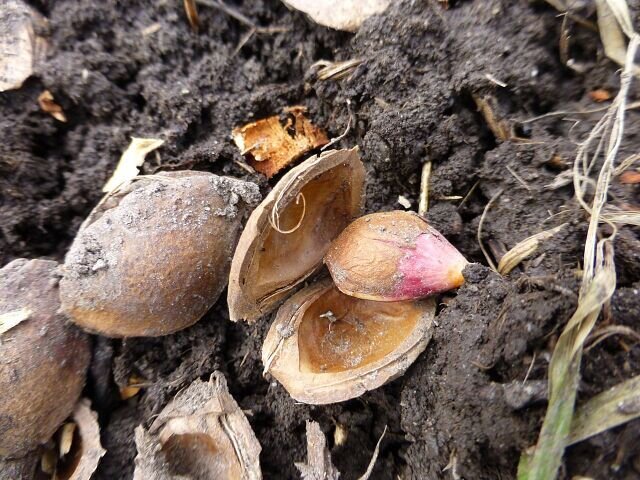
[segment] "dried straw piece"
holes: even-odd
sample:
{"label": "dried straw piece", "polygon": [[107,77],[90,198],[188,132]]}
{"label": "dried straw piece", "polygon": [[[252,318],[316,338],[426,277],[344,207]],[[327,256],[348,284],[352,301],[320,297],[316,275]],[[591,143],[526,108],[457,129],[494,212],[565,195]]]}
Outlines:
{"label": "dried straw piece", "polygon": [[148,138],[140,138],[132,137],[130,145],[124,151],[114,172],[101,191],[109,193],[115,190],[134,179],[139,173],[139,168],[144,162],[146,155],[152,151],[160,147],[165,140]]}
{"label": "dried straw piece", "polygon": [[554,228],[543,231],[529,237],[523,240],[517,244],[503,256],[499,262],[497,269],[501,275],[506,275],[522,261],[526,258],[534,254],[542,242],[549,239],[564,228],[567,224],[566,223]]}

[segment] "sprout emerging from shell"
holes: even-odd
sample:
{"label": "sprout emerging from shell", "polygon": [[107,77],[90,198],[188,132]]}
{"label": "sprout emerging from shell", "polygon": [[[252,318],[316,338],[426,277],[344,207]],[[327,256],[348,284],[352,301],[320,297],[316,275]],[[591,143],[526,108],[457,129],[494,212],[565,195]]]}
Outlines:
{"label": "sprout emerging from shell", "polygon": [[346,296],[335,288],[330,281],[325,280],[303,289],[282,305],[263,345],[262,356],[266,371],[278,379],[293,398],[304,403],[323,404],[338,402],[357,397],[403,374],[425,348],[431,336],[431,326],[435,311],[434,300],[383,303]]}
{"label": "sprout emerging from shell", "polygon": [[0,269],[0,317],[18,311],[27,312],[21,322],[0,333],[0,457],[20,457],[47,441],[72,411],[83,388],[90,359],[90,341],[87,335],[69,323],[66,317],[61,313],[58,288],[57,263],[52,261],[17,259]]}
{"label": "sprout emerging from shell", "polygon": [[458,250],[424,220],[413,212],[394,211],[370,214],[357,219],[344,230],[332,244],[324,260],[336,285],[343,293],[360,298],[381,301],[394,301],[415,299],[459,287],[464,281],[462,271],[468,262]]}
{"label": "sprout emerging from shell", "polygon": [[331,243],[352,220],[360,214],[362,207],[365,171],[356,148],[349,150],[330,151],[310,158],[287,173],[251,215],[241,236],[232,263],[229,281],[228,302],[231,320],[243,319],[252,321],[269,312],[298,285],[322,264],[322,258]]}
{"label": "sprout emerging from shell", "polygon": [[110,195],[96,207],[79,232],[66,257],[60,291],[63,308],[78,325],[89,331],[112,337],[161,336],[183,329],[197,322],[215,302],[226,285],[231,256],[239,234],[243,214],[248,205],[256,204],[260,196],[255,184],[203,172],[188,171],[165,173],[142,178]]}
{"label": "sprout emerging from shell", "polygon": [[197,380],[172,400],[154,422],[148,432],[141,426],[136,429],[136,442],[138,450],[134,480],[167,480],[177,478],[236,480],[258,480],[262,478],[259,462],[260,446],[244,414],[228,391],[223,373],[215,372],[208,383]]}

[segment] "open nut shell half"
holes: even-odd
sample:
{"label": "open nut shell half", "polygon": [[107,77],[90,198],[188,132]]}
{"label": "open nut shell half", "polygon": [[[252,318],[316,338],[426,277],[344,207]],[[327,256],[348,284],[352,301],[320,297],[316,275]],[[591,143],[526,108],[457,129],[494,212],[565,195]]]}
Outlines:
{"label": "open nut shell half", "polygon": [[365,172],[357,147],[349,150],[330,151],[310,158],[284,175],[265,199],[252,213],[241,236],[232,261],[228,294],[228,302],[231,321],[245,319],[251,322],[269,312],[299,284],[316,270],[322,263],[322,258],[331,243],[350,222],[362,212]]}
{"label": "open nut shell half", "polygon": [[214,372],[209,382],[195,381],[168,404],[151,426],[148,432],[140,425],[136,430],[136,442],[138,450],[134,480],[167,480],[176,478],[242,480],[260,480],[262,476],[259,462],[260,446],[245,415],[228,391],[225,376],[219,372]]}
{"label": "open nut shell half", "polygon": [[328,279],[299,291],[281,306],[263,344],[262,357],[266,372],[271,373],[285,388],[294,399],[308,404],[325,404],[343,401],[360,396],[365,392],[374,389],[403,374],[426,347],[431,337],[431,328],[436,306],[432,298],[419,301],[393,302],[377,302],[348,296],[340,292]]}

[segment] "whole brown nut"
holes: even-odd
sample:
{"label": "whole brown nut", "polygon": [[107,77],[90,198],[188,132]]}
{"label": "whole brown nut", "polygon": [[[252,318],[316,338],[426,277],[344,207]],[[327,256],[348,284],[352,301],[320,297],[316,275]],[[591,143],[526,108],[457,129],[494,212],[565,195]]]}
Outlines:
{"label": "whole brown nut", "polygon": [[49,439],[60,425],[70,414],[83,388],[90,359],[90,341],[88,336],[71,324],[61,312],[58,292],[57,263],[52,261],[17,259],[0,269],[0,316],[7,318],[20,312],[22,318],[19,323],[0,334],[0,457],[20,457]]}
{"label": "whole brown nut", "polygon": [[112,337],[151,336],[167,335],[195,324],[216,301],[226,285],[231,257],[237,241],[245,208],[259,201],[258,187],[254,184],[205,172],[184,171],[158,174],[140,178],[122,191],[106,199],[92,213],[78,233],[65,259],[64,274],[60,287],[62,306],[76,324],[89,331]]}

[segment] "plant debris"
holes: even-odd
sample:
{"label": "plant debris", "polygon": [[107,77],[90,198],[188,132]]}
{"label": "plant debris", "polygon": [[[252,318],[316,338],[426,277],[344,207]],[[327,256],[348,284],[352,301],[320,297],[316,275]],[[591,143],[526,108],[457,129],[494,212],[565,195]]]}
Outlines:
{"label": "plant debris", "polygon": [[281,0],[288,6],[307,14],[312,20],[321,25],[339,30],[343,30],[353,32],[357,31],[363,22],[370,16],[384,12],[391,2],[391,0]]}
{"label": "plant debris", "polygon": [[577,409],[571,425],[571,431],[568,441],[568,445],[572,445],[612,428],[640,417],[640,376],[635,376],[593,397]]}
{"label": "plant debris", "polygon": [[66,123],[67,119],[62,109],[62,107],[55,102],[53,96],[50,91],[46,90],[40,94],[38,98],[38,102],[40,107],[44,112],[48,113],[52,116],[57,120]]}
{"label": "plant debris", "polygon": [[152,151],[160,147],[165,140],[148,138],[138,138],[132,137],[131,143],[123,153],[114,172],[101,191],[108,193],[112,192],[134,179],[139,173],[139,168],[144,162],[146,155]]}
{"label": "plant debris", "polygon": [[48,46],[46,39],[37,33],[46,30],[48,26],[47,20],[43,16],[20,0],[4,0],[0,12],[0,92],[20,88],[26,79],[33,74],[38,64],[44,60]]}
{"label": "plant debris", "polygon": [[501,275],[506,275],[522,261],[536,252],[542,242],[552,237],[563,229],[567,224],[563,224],[557,227],[537,233],[523,240],[517,244],[503,256],[498,263],[497,270]]}
{"label": "plant debris", "polygon": [[235,479],[258,480],[262,478],[259,460],[261,448],[245,415],[228,391],[225,376],[219,372],[214,372],[208,383],[197,379],[185,390],[181,392],[165,407],[148,431],[141,426],[137,427],[135,434],[138,451],[134,480],[167,480],[176,478],[211,479]]}
{"label": "plant debris", "polygon": [[326,133],[311,123],[305,116],[306,111],[304,107],[296,106],[285,110],[286,121],[283,125],[279,116],[273,116],[233,129],[232,134],[233,139],[243,155],[247,155],[251,166],[257,171],[270,178],[287,166],[311,151],[329,143]]}
{"label": "plant debris", "polygon": [[200,24],[195,0],[183,0],[185,10],[189,23],[191,27],[194,32],[198,32]]}

